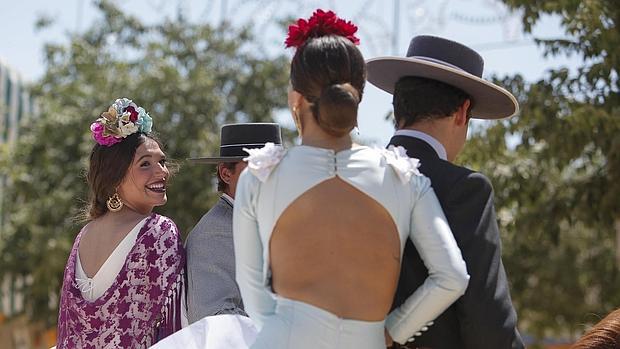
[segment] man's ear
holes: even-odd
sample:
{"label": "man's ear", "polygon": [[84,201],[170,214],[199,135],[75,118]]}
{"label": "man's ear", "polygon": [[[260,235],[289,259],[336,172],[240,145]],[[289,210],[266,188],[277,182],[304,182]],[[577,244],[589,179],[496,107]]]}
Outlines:
{"label": "man's ear", "polygon": [[468,111],[470,107],[471,103],[470,99],[466,99],[457,110],[454,114],[455,118],[454,117],[454,122],[456,125],[461,127],[466,125],[468,121]]}
{"label": "man's ear", "polygon": [[223,182],[227,183],[225,184],[230,184],[231,178],[233,174],[233,170],[232,172],[231,169],[227,168],[224,163],[219,163],[217,169],[220,176]]}

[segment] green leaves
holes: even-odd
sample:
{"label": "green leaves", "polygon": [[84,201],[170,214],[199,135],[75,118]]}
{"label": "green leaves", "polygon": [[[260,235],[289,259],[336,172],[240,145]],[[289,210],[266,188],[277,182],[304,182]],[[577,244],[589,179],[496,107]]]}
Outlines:
{"label": "green leaves", "polygon": [[259,52],[247,49],[255,40],[247,30],[190,23],[181,18],[146,25],[138,18],[127,15],[110,2],[104,1],[98,4],[103,18],[81,34],[71,36],[67,45],[46,45],[46,73],[32,89],[42,115],[22,125],[18,142],[10,147],[0,147],[1,174],[6,174],[8,185],[4,193],[6,223],[1,236],[0,277],[24,277],[27,281],[22,291],[26,297],[26,311],[34,318],[45,320],[49,324],[55,323],[57,315],[57,298],[63,271],[73,240],[83,223],[78,219],[88,197],[84,174],[88,157],[94,144],[88,127],[116,98],[127,97],[146,109],[153,119],[153,128],[164,142],[169,157],[178,160],[182,168],[169,187],[167,205],[156,210],[171,217],[185,235],[218,198],[212,181],[214,167],[185,164],[184,158],[219,153],[219,130],[222,123],[245,121],[271,121],[275,112],[285,107],[288,78],[288,60],[283,56],[267,58]]}
{"label": "green leaves", "polygon": [[542,80],[527,83],[520,76],[508,77],[496,81],[515,94],[521,105],[521,112],[517,117],[493,124],[474,133],[461,158],[466,163],[490,176],[495,188],[498,217],[503,235],[504,259],[522,331],[537,337],[577,337],[584,329],[583,323],[598,321],[589,314],[605,315],[620,304],[620,268],[616,263],[616,231],[613,223],[620,218],[620,107],[618,72],[620,49],[617,25],[620,18],[620,9],[614,1],[548,1],[504,0],[507,5],[522,12],[526,31],[530,30],[542,13],[560,15],[567,35],[566,39],[538,41],[550,55],[569,54],[585,58],[577,72],[560,69],[549,71]]}

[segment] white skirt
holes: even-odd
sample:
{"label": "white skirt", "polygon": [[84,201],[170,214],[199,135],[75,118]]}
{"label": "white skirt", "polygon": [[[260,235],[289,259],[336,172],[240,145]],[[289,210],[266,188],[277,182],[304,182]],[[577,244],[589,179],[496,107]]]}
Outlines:
{"label": "white skirt", "polygon": [[256,338],[257,330],[253,322],[248,317],[237,315],[226,314],[224,315],[208,316],[169,336],[154,345],[150,348],[159,349],[175,349],[179,348],[188,349],[248,349],[252,345]]}

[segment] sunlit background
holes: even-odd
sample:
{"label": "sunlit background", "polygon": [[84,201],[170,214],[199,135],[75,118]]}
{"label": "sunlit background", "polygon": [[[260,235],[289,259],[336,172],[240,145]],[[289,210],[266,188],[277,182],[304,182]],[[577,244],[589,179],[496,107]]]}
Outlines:
{"label": "sunlit background", "polygon": [[[618,14],[615,1],[557,1],[547,6],[528,0],[366,0],[344,1],[233,0],[30,1],[5,2],[0,13],[0,278],[0,348],[46,348],[54,344],[59,282],[68,253],[80,225],[75,219],[87,195],[82,173],[91,143],[88,133],[88,124],[117,97],[130,97],[149,111],[172,156],[181,162],[181,171],[170,193],[171,200],[162,212],[175,220],[185,235],[216,199],[211,169],[184,164],[183,158],[216,153],[220,126],[226,122],[275,120],[290,130],[284,133],[289,145],[296,142],[285,99],[288,65],[293,52],[284,48],[285,26],[297,17],[309,17],[315,8],[330,9],[358,25],[364,58],[405,54],[411,37],[427,33],[459,41],[479,51],[485,60],[484,78],[495,80],[517,95],[523,109],[520,115],[506,122],[474,122],[467,149],[458,161],[488,175],[493,182],[504,248],[504,259],[523,334],[532,347],[565,348],[610,310],[620,306],[620,263],[617,252],[620,241],[620,163],[618,75],[620,41],[616,22]],[[359,113],[359,142],[384,147],[393,133],[390,95],[367,83]]]}

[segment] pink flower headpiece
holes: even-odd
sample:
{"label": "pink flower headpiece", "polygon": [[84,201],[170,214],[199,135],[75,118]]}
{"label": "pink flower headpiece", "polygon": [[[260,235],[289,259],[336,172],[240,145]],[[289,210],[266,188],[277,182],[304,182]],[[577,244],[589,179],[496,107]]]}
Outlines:
{"label": "pink flower headpiece", "polygon": [[336,35],[344,37],[358,46],[360,40],[354,35],[358,29],[351,21],[346,21],[336,16],[334,12],[330,11],[326,12],[318,8],[307,21],[301,18],[297,20],[297,23],[289,26],[288,34],[285,43],[286,47],[298,47],[304,44],[310,38],[320,37],[330,35]]}
{"label": "pink flower headpiece", "polygon": [[150,134],[152,127],[152,119],[149,115],[143,108],[136,105],[133,101],[126,98],[120,98],[115,101],[90,127],[94,140],[101,145],[106,146],[111,146],[122,141],[123,139],[132,134],[138,132],[146,134]]}

